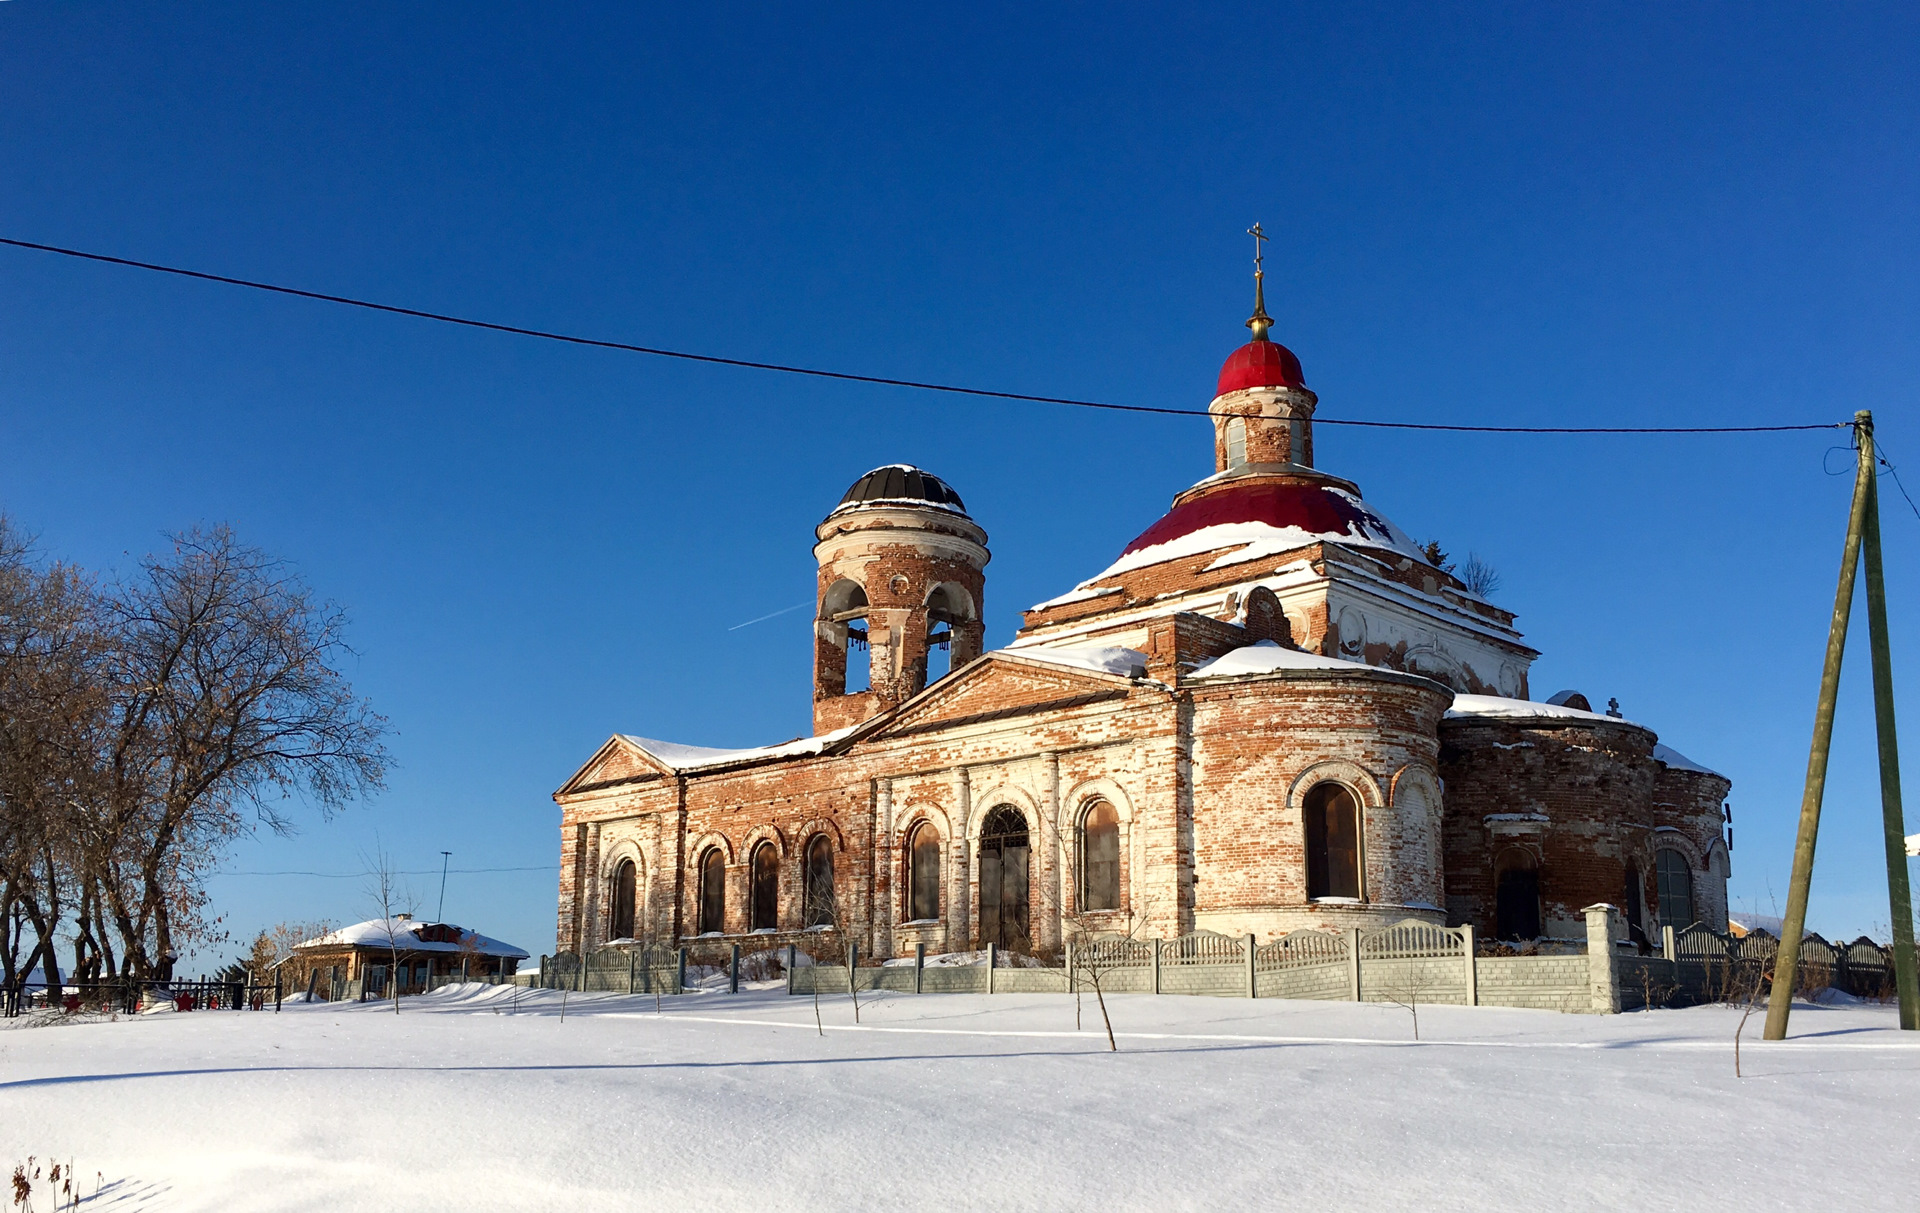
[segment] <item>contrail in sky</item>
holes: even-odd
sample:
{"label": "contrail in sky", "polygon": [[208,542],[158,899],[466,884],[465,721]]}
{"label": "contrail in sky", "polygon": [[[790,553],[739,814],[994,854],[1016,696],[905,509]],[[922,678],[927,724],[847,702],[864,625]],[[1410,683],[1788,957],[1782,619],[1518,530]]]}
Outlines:
{"label": "contrail in sky", "polygon": [[812,604],[806,601],[742,623],[730,626],[727,630],[737,630],[802,608]]}

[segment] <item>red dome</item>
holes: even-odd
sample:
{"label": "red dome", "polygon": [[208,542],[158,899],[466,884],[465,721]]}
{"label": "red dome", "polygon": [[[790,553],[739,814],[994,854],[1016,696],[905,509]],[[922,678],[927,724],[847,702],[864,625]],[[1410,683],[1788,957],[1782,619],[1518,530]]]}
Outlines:
{"label": "red dome", "polygon": [[[1337,541],[1392,549],[1417,557],[1419,547],[1393,524],[1354,495],[1328,486],[1259,481],[1222,487],[1177,506],[1129,544],[1121,556],[1169,543],[1209,528],[1254,525],[1296,531]],[[1249,533],[1220,534],[1222,545],[1252,542],[1256,536]]]}
{"label": "red dome", "polygon": [[1301,365],[1297,357],[1285,347],[1269,340],[1249,342],[1230,355],[1223,366],[1218,381],[1217,395],[1254,387],[1305,388]]}

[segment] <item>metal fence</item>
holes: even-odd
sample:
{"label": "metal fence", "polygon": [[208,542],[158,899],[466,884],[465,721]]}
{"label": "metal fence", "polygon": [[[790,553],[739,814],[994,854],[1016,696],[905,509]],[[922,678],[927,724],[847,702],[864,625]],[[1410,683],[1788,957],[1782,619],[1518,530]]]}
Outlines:
{"label": "metal fence", "polygon": [[103,982],[66,982],[55,985],[21,980],[0,988],[0,1017],[9,1018],[50,1011],[68,1015],[91,1014],[135,1014],[158,1003],[169,1004],[177,1011],[210,1010],[278,1010],[284,993],[277,978],[273,984],[263,984],[254,974],[240,980],[203,978],[162,983],[125,979]]}

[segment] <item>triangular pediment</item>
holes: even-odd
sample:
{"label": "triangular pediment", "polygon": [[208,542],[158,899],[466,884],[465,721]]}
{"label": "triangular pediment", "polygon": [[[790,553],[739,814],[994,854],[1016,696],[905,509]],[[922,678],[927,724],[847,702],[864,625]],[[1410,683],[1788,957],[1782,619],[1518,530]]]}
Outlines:
{"label": "triangular pediment", "polygon": [[855,741],[876,740],[1029,715],[1037,711],[1071,707],[1128,696],[1135,683],[1129,675],[1085,669],[1003,651],[990,652],[949,677],[939,681],[856,735]]}
{"label": "triangular pediment", "polygon": [[554,795],[558,797],[590,790],[598,787],[672,775],[673,770],[622,735],[615,735],[600,747],[595,753]]}

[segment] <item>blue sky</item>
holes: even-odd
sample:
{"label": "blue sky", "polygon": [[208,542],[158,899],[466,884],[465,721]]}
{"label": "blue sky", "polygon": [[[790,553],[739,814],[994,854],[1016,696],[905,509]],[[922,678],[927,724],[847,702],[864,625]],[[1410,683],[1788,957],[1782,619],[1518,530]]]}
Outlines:
{"label": "blue sky", "polygon": [[[1920,376],[1920,20],[1908,5],[1339,6],[1171,13],[1159,7],[973,6],[932,15],[854,6],[643,12],[630,5],[60,5],[0,4],[0,234],[521,324],[726,355],[1133,403],[1202,408],[1248,309],[1248,224],[1271,231],[1268,306],[1330,417],[1507,424],[1758,424],[1837,420],[1871,407],[1891,457],[1920,460],[1911,389]],[[60,557],[124,570],[170,528],[224,520],[351,611],[354,685],[392,719],[397,765],[386,793],[334,820],[236,846],[230,872],[353,871],[378,846],[415,871],[453,851],[445,914],[538,952],[552,948],[558,785],[615,730],[719,746],[781,741],[809,730],[807,612],[731,627],[812,597],[811,528],[869,466],[911,460],[952,481],[990,534],[989,643],[1009,640],[1021,609],[1098,570],[1212,464],[1204,423],[930,396],[571,348],[0,249],[0,505]],[[1408,531],[1490,559],[1536,648],[1535,694],[1578,687],[1735,780],[1734,903],[1782,904],[1848,489],[1840,437],[1604,438],[1458,436],[1322,428],[1317,455]],[[1885,932],[1887,911],[1864,642],[1848,662],[1811,922],[1827,933]],[[361,880],[227,875],[214,879],[215,905],[238,936],[280,919],[369,916]],[[1890,486],[1883,496],[1897,672],[1913,687],[1920,523]],[[1903,737],[1920,754],[1911,693]],[[431,913],[437,875],[413,886]]]}

